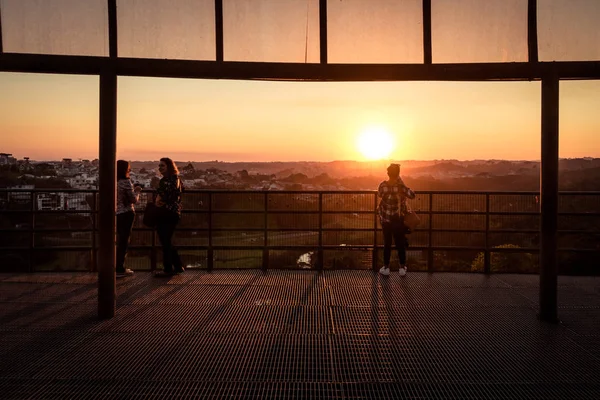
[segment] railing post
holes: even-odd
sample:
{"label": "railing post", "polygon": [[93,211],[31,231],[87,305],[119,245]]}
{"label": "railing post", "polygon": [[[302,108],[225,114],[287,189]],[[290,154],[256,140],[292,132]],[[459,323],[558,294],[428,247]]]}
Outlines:
{"label": "railing post", "polygon": [[268,237],[268,230],[267,232],[268,224],[268,193],[266,190],[264,193],[264,199],[263,222],[263,229],[264,227],[263,236],[263,246],[262,265],[262,269],[265,273],[268,269],[269,260]]}
{"label": "railing post", "polygon": [[322,271],[324,267],[323,240],[323,194],[321,191],[319,194],[319,203],[318,207],[319,213],[319,218],[318,222],[319,226],[318,241],[317,264],[318,271]]}
{"label": "railing post", "polygon": [[31,273],[33,272],[33,257],[35,249],[35,218],[36,206],[35,202],[36,198],[36,194],[33,189],[30,196],[31,205],[30,209],[29,232],[29,241],[28,264],[28,272]]}
{"label": "railing post", "polygon": [[208,239],[207,262],[207,268],[208,272],[212,272],[214,265],[214,254],[213,250],[212,229],[212,214],[213,210],[212,209],[212,192],[208,192]]}
{"label": "railing post", "polygon": [[423,44],[424,64],[428,65],[432,64],[432,21],[431,4],[431,0],[422,0],[423,24]]}
{"label": "railing post", "polygon": [[490,217],[489,215],[490,211],[490,197],[489,193],[486,193],[486,204],[485,208],[486,212],[485,219],[485,239],[484,262],[484,273],[489,275],[490,271],[490,258],[489,239]]}
{"label": "railing post", "polygon": [[92,261],[91,265],[92,267],[92,272],[97,272],[97,241],[96,237],[97,233],[97,211],[98,213],[97,206],[97,197],[98,193],[94,190],[92,198],[92,214],[91,212],[92,218]]}
{"label": "railing post", "polygon": [[540,319],[549,322],[557,322],[557,284],[558,274],[557,255],[558,235],[557,231],[558,223],[558,186],[559,164],[559,80],[557,74],[551,73],[542,79],[541,161],[540,192],[541,215],[540,228],[540,291],[539,295],[540,303]]}
{"label": "railing post", "polygon": [[433,242],[432,238],[433,228],[432,230],[433,224],[432,222],[433,218],[433,195],[431,192],[429,195],[429,207],[428,214],[429,212],[428,231],[428,262],[427,260],[428,268],[428,272],[434,272],[434,255],[432,247],[433,247]]}
{"label": "railing post", "polygon": [[378,197],[377,193],[374,193],[374,203],[373,226],[373,241],[372,264],[372,269],[375,273],[377,271],[378,263],[378,246],[377,235],[378,222],[377,205],[377,201]]}
{"label": "railing post", "polygon": [[223,0],[215,0],[215,31],[216,53],[216,61],[221,63],[224,59],[223,32]]}

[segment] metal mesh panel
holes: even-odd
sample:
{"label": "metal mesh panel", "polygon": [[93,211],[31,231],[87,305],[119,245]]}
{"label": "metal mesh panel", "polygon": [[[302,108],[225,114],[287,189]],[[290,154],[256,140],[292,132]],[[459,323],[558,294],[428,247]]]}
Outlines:
{"label": "metal mesh panel", "polygon": [[372,195],[345,193],[324,193],[323,196],[323,206],[322,204],[323,211],[345,211],[349,212],[364,211],[372,211],[374,208],[374,194]]}
{"label": "metal mesh panel", "polygon": [[530,212],[535,213],[539,212],[539,196],[534,194],[514,195],[504,195],[494,194],[490,196],[490,212]]}
{"label": "metal mesh panel", "polygon": [[[318,246],[318,232],[310,231],[270,231],[268,234],[268,246]],[[262,235],[257,238],[260,244],[262,244]]]}
{"label": "metal mesh panel", "polygon": [[213,213],[212,218],[212,227],[219,229],[233,229],[264,228],[264,214],[245,214],[231,213],[225,214]]}
{"label": "metal mesh panel", "polygon": [[445,251],[434,251],[434,264],[433,266],[435,271],[442,272],[470,272],[472,263],[476,258],[478,254],[476,251],[443,250]]}
{"label": "metal mesh panel", "polygon": [[300,230],[311,229],[319,229],[319,214],[276,214],[268,214],[268,229],[296,229]]}
{"label": "metal mesh panel", "polygon": [[83,246],[92,247],[92,232],[70,231],[64,232],[53,232],[35,233],[34,236],[35,247],[50,247],[73,246]]}
{"label": "metal mesh panel", "polygon": [[519,0],[488,0],[484,2],[477,0],[456,0],[451,2],[440,0],[432,0],[432,48],[433,62],[438,63],[497,62],[506,62],[527,61],[527,1]]}
{"label": "metal mesh panel", "polygon": [[263,253],[262,250],[214,250],[214,268],[236,268],[245,269],[260,268],[262,265],[262,257]]}
{"label": "metal mesh panel", "polygon": [[314,252],[310,253],[303,250],[270,250],[269,253],[269,263],[268,261],[269,268],[278,269],[298,269],[307,270],[315,268],[316,257]]}
{"label": "metal mesh panel", "polygon": [[29,247],[29,242],[30,234],[26,232],[13,231],[15,232],[0,232],[0,248]]}
{"label": "metal mesh panel", "polygon": [[268,193],[268,211],[319,211],[319,195],[310,193]]}
{"label": "metal mesh panel", "polygon": [[485,244],[485,235],[482,233],[456,232],[432,232],[432,242],[434,246],[447,246],[470,247],[483,247]]}
{"label": "metal mesh panel", "polygon": [[342,214],[324,214],[322,220],[324,229],[374,229],[376,226],[376,221],[373,214],[344,213]]}
{"label": "metal mesh panel", "polygon": [[485,215],[447,215],[441,214],[441,215],[432,215],[432,229],[457,230],[485,230]]}
{"label": "metal mesh panel", "polygon": [[349,250],[325,250],[323,253],[323,258],[324,268],[329,269],[372,269],[372,250],[361,250],[355,249]]}
{"label": "metal mesh panel", "polygon": [[36,271],[92,271],[92,254],[91,250],[74,251],[60,250],[38,250],[33,253],[33,269]]}
{"label": "metal mesh panel", "polygon": [[371,1],[363,0],[347,0],[345,1],[328,1],[328,40],[329,62],[336,63],[419,63],[423,61],[422,30],[422,2],[418,0],[408,0],[400,2],[392,0],[378,0],[376,8]]}
{"label": "metal mesh panel", "polygon": [[600,213],[600,196],[593,194],[578,194],[577,195],[561,194],[559,197],[559,212],[595,213]]}
{"label": "metal mesh panel", "polygon": [[539,233],[510,233],[504,232],[502,233],[489,233],[489,246],[513,245],[521,247],[536,248],[539,244]]}
{"label": "metal mesh panel", "polygon": [[351,245],[362,246],[373,246],[373,232],[365,231],[354,232],[344,231],[324,231],[322,235],[324,245],[353,246]]}
{"label": "metal mesh panel", "polygon": [[4,51],[14,53],[25,53],[75,55],[108,56],[108,21],[107,2],[103,0],[1,0],[0,4],[2,15],[2,34],[4,46]]}
{"label": "metal mesh panel", "polygon": [[21,251],[7,251],[0,249],[0,270],[2,273],[13,272],[24,272],[28,271],[29,257],[29,253]]}
{"label": "metal mesh panel", "polygon": [[264,194],[260,193],[216,193],[212,195],[212,211],[262,211],[265,209]]}
{"label": "metal mesh panel", "polygon": [[[141,249],[135,249],[129,248],[125,260],[125,268],[131,269],[135,271],[147,270],[151,270],[151,250]],[[157,254],[161,253],[160,247],[156,247]]]}
{"label": "metal mesh panel", "polygon": [[485,212],[486,207],[485,196],[477,194],[436,194],[433,195],[432,211],[451,211],[455,212],[459,211],[474,212],[478,211],[481,212]]}
{"label": "metal mesh panel", "polygon": [[260,61],[283,62],[319,62],[319,9],[318,0],[299,1],[293,2],[286,1],[256,0],[223,0],[224,45],[224,59],[228,61]]}
{"label": "metal mesh panel", "polygon": [[540,219],[539,215],[519,215],[515,216],[511,215],[490,215],[489,217],[490,229],[495,230],[509,230],[524,229],[539,230],[540,223]]}
{"label": "metal mesh panel", "polygon": [[118,44],[120,57],[129,57],[171,59],[216,60],[214,0],[179,0],[175,3],[169,0],[118,0]]}

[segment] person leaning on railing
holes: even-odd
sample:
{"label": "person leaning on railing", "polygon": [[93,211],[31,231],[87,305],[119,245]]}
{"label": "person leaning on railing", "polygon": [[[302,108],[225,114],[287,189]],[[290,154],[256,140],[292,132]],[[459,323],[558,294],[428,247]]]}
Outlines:
{"label": "person leaning on railing", "polygon": [[384,239],[384,265],[379,271],[382,275],[387,276],[390,274],[389,264],[390,264],[392,239],[394,240],[398,254],[400,265],[399,273],[402,276],[406,275],[407,270],[406,261],[406,249],[408,242],[405,235],[410,232],[404,223],[404,218],[408,212],[406,200],[415,198],[415,193],[405,185],[400,175],[400,164],[392,164],[387,168],[388,180],[381,182],[378,188],[378,195],[381,199],[378,208],[378,213],[382,227]]}
{"label": "person leaning on railing", "polygon": [[130,178],[131,167],[129,162],[124,160],[117,160],[117,197],[116,218],[117,238],[116,261],[116,273],[117,277],[129,276],[135,273],[130,269],[125,269],[124,264],[135,216],[134,204],[138,202],[142,188],[139,186],[134,186]]}
{"label": "person leaning on railing", "polygon": [[181,201],[181,195],[183,190],[183,186],[179,176],[179,172],[174,162],[169,158],[161,158],[159,164],[159,172],[163,176],[159,183],[154,201],[159,210],[156,227],[157,233],[163,249],[163,272],[156,272],[156,276],[169,276],[175,273],[184,273],[184,268],[181,259],[176,248],[172,242],[173,234],[180,219],[182,206]]}

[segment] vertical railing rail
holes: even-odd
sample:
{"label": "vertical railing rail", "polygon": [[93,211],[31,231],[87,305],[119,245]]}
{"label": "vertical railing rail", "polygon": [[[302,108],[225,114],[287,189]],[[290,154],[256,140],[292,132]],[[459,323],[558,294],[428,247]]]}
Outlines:
{"label": "vertical railing rail", "polygon": [[318,241],[317,268],[319,271],[323,270],[324,266],[323,238],[323,193],[320,191],[318,199],[318,212],[319,210],[318,225],[319,229],[318,234]]}
{"label": "vertical railing rail", "polygon": [[428,250],[427,255],[428,253],[427,266],[428,272],[434,272],[434,254],[432,248],[433,240],[432,236],[433,232],[433,194],[431,193],[429,194],[428,217]]}
{"label": "vertical railing rail", "polygon": [[92,219],[92,248],[91,255],[92,259],[91,262],[91,266],[92,272],[97,272],[97,218],[98,214],[97,205],[98,204],[97,199],[98,194],[94,191],[92,198],[92,211],[91,215]]}
{"label": "vertical railing rail", "polygon": [[372,267],[373,271],[377,271],[378,263],[378,247],[377,234],[378,224],[377,203],[378,197],[377,193],[373,193],[374,198],[373,203],[374,208],[373,219],[373,242],[372,263]]}
{"label": "vertical railing rail", "polygon": [[266,190],[263,195],[264,195],[263,204],[264,209],[263,212],[263,246],[262,265],[262,269],[265,273],[268,269],[269,260],[268,237],[268,193]]}
{"label": "vertical railing rail", "polygon": [[490,271],[490,256],[491,258],[489,243],[490,218],[490,197],[489,193],[486,193],[486,203],[485,208],[486,212],[485,217],[485,239],[484,262],[484,273],[489,275]]}
{"label": "vertical railing rail", "polygon": [[328,64],[328,39],[327,26],[328,28],[327,19],[327,0],[319,0],[319,30],[320,38],[319,36],[320,56],[320,64]]}
{"label": "vertical railing rail", "polygon": [[30,193],[30,201],[31,205],[30,207],[29,230],[29,241],[28,264],[28,271],[29,273],[33,272],[34,257],[35,243],[35,223],[36,217],[35,219],[36,205],[36,193],[32,190]]}
{"label": "vertical railing rail", "polygon": [[207,262],[207,269],[209,272],[213,270],[214,266],[214,260],[213,239],[213,229],[212,231],[213,226],[212,215],[213,209],[212,192],[208,192],[208,239]]}

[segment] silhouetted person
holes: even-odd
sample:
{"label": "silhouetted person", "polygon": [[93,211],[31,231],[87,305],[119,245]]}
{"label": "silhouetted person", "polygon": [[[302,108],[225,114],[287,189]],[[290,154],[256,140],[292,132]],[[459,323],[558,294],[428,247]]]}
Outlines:
{"label": "silhouetted person", "polygon": [[161,158],[159,164],[159,172],[163,176],[156,191],[155,205],[160,209],[156,227],[157,233],[163,249],[163,271],[156,274],[158,276],[168,276],[174,273],[180,273],[184,272],[183,265],[177,250],[173,245],[172,240],[174,232],[181,216],[181,197],[183,186],[179,176],[179,172],[174,162],[169,158]]}
{"label": "silhouetted person", "polygon": [[135,211],[134,206],[139,200],[139,194],[142,189],[140,186],[134,186],[130,178],[131,167],[129,162],[124,160],[117,160],[117,179],[116,218],[117,238],[116,261],[116,273],[118,277],[133,275],[133,271],[124,267],[125,259],[131,234],[135,216]]}
{"label": "silhouetted person", "polygon": [[381,182],[378,188],[378,195],[381,199],[378,208],[378,213],[382,227],[384,239],[384,265],[378,272],[387,277],[390,273],[389,264],[390,264],[392,240],[394,240],[398,254],[400,264],[400,268],[399,272],[402,277],[407,273],[406,258],[406,248],[408,244],[405,234],[410,232],[404,224],[404,217],[408,212],[406,199],[415,199],[415,193],[409,188],[404,183],[400,176],[400,164],[391,164],[387,169],[388,180]]}

